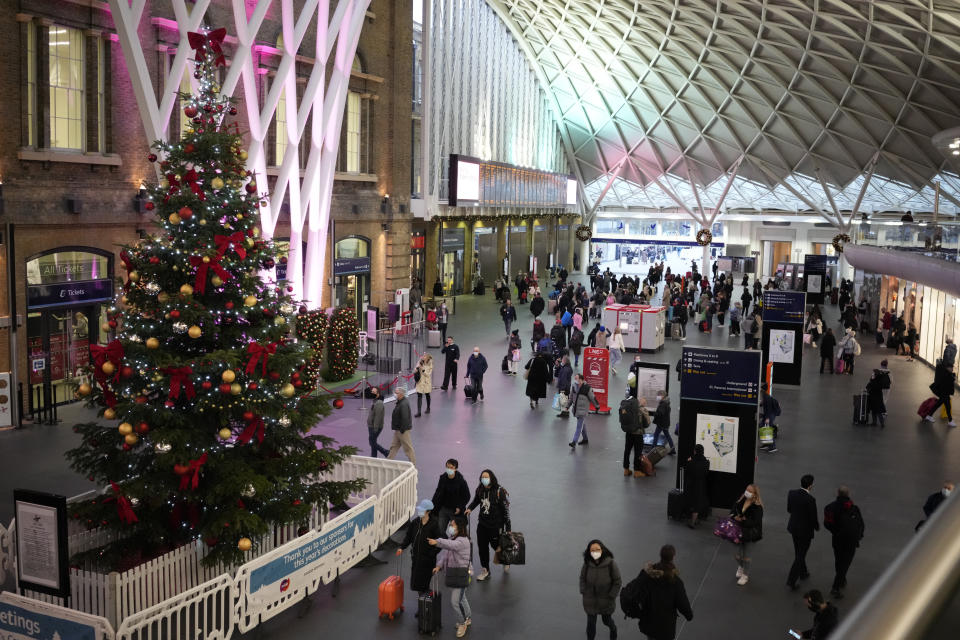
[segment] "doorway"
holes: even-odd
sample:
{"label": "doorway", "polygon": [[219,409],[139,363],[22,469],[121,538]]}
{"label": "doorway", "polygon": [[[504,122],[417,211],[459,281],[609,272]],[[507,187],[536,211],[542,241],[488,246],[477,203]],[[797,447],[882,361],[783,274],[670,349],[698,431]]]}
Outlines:
{"label": "doorway", "polygon": [[790,263],[791,257],[792,242],[788,241],[771,241],[767,240],[763,242],[764,252],[764,264],[763,275],[765,278],[773,276],[776,272],[779,264],[785,265]]}
{"label": "doorway", "polygon": [[370,273],[371,269],[370,252],[370,240],[362,236],[349,236],[338,241],[335,246],[334,271],[334,300],[336,306],[354,309],[361,327],[363,324],[363,316],[370,301]]}
{"label": "doorway", "polygon": [[491,285],[498,275],[500,267],[497,258],[498,227],[478,227],[474,230],[476,241],[476,248],[479,259],[479,272],[485,282]]}

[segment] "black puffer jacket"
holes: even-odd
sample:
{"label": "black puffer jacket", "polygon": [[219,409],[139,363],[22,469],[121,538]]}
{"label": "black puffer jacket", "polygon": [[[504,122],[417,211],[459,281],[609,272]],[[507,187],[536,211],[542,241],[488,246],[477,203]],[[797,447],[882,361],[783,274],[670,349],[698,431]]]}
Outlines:
{"label": "black puffer jacket", "polygon": [[693,613],[682,581],[675,567],[671,564],[658,563],[654,564],[648,563],[640,575],[641,585],[641,601],[644,607],[644,615],[639,622],[640,631],[649,637],[659,640],[673,640],[676,635],[676,620],[678,613],[682,615],[688,620],[693,620]]}

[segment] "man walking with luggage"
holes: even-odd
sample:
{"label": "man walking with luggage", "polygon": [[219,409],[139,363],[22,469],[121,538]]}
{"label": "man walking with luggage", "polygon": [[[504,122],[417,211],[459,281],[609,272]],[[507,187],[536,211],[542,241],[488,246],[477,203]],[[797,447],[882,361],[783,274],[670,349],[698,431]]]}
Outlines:
{"label": "man walking with luggage", "polygon": [[849,488],[845,486],[840,486],[837,491],[837,499],[824,508],[824,527],[832,533],[832,543],[835,560],[835,576],[831,590],[830,595],[838,599],[843,597],[842,590],[846,587],[847,581],[846,576],[860,542],[864,534],[864,523],[860,510],[852,501]]}
{"label": "man walking with luggage", "polygon": [[776,443],[776,438],[778,434],[778,427],[775,421],[782,411],[777,400],[769,393],[767,384],[763,383],[762,387],[761,408],[761,426],[768,426],[772,428],[772,441],[766,445],[762,445],[769,454],[778,451]]}
{"label": "man walking with luggage", "polygon": [[483,400],[484,396],[482,384],[483,380],[483,376],[488,367],[488,364],[485,358],[480,352],[479,346],[473,347],[473,353],[468,359],[467,370],[466,377],[470,378],[472,389],[472,396],[473,404]]}
{"label": "man walking with luggage", "polygon": [[657,391],[657,399],[658,403],[653,418],[653,422],[656,427],[653,434],[653,447],[658,446],[660,434],[664,435],[667,444],[670,448],[669,455],[676,455],[676,450],[675,445],[670,434],[670,428],[671,410],[669,397],[665,390]]}
{"label": "man walking with luggage", "polygon": [[816,500],[811,493],[814,476],[807,474],[800,479],[801,488],[790,490],[787,497],[787,508],[789,515],[787,528],[792,537],[795,554],[795,559],[789,571],[786,584],[792,591],[798,588],[797,580],[805,580],[810,576],[806,564],[805,559],[815,533],[819,528],[819,524]]}
{"label": "man walking with luggage", "polygon": [[455,344],[453,336],[446,338],[446,344],[440,351],[445,357],[445,366],[443,382],[440,388],[444,391],[448,391],[448,386],[451,381],[454,391],[457,387],[458,373],[458,363],[460,355],[459,347]]}
{"label": "man walking with luggage", "polygon": [[394,435],[387,458],[394,459],[401,447],[402,447],[410,462],[416,465],[416,459],[411,437],[412,423],[411,410],[406,395],[407,389],[401,385],[393,390],[397,401],[392,413],[391,424]]}
{"label": "man walking with luggage", "polygon": [[639,400],[628,392],[625,399],[621,401],[619,409],[619,420],[621,428],[625,435],[625,445],[623,457],[623,476],[631,476],[630,463],[631,449],[633,454],[633,475],[640,478],[644,475],[641,464],[644,432],[649,423],[649,415],[645,406],[645,399]]}

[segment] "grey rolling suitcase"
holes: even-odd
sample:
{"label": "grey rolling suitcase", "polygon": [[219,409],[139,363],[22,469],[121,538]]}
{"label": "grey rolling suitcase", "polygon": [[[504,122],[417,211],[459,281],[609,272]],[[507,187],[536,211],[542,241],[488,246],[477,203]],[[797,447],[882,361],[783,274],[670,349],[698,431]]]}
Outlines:
{"label": "grey rolling suitcase", "polygon": [[441,332],[438,330],[428,330],[428,347],[433,347],[438,348],[442,346],[441,341]]}

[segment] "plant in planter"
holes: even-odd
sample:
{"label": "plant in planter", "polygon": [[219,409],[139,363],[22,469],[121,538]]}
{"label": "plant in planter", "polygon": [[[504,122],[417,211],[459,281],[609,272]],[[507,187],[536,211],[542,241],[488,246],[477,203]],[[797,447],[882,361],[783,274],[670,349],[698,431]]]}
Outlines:
{"label": "plant in planter", "polygon": [[323,481],[323,475],[356,449],[338,446],[331,438],[308,433],[330,410],[326,400],[311,393],[316,381],[303,370],[315,357],[309,344],[291,339],[291,322],[297,306],[284,282],[265,282],[260,273],[274,267],[275,248],[259,235],[259,187],[245,167],[246,156],[237,127],[223,120],[237,111],[218,91],[214,71],[223,61],[220,46],[224,30],[189,35],[195,50],[199,94],[181,96],[192,126],[177,144],[158,142],[148,160],[158,162],[164,179],[150,191],[147,209],[157,213],[157,232],[121,253],[128,277],[104,328],[118,334],[108,345],[91,347],[91,384],[80,384],[76,392],[97,407],[112,427],[92,422],[75,426],[83,441],[66,455],[73,469],[108,488],[103,495],[72,505],[71,516],[90,526],[115,530],[115,541],[80,555],[77,561],[93,559],[108,569],[153,557],[198,538],[210,547],[205,563],[237,564],[258,539],[280,525],[306,523],[315,508],[323,512],[363,487],[365,481]]}

